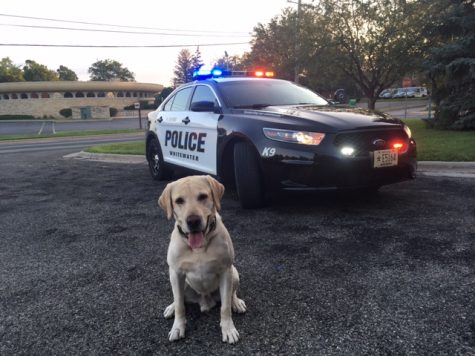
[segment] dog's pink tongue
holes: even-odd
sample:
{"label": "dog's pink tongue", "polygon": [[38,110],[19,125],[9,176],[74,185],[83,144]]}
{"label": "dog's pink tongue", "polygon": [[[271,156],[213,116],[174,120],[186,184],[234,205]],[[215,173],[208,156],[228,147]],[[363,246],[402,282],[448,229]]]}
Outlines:
{"label": "dog's pink tongue", "polygon": [[199,233],[189,233],[188,236],[188,241],[192,249],[200,248],[203,246],[204,236],[202,232],[197,232]]}

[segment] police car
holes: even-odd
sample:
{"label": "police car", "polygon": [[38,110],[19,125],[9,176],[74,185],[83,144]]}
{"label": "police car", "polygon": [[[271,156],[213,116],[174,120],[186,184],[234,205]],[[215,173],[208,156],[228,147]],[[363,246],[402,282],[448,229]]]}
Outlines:
{"label": "police car", "polygon": [[228,73],[218,69],[195,72],[197,80],[183,85],[174,90],[157,110],[148,114],[149,128],[146,135],[146,156],[152,177],[157,180],[171,179],[175,167],[184,167],[193,171],[215,176],[227,186],[235,186],[241,205],[245,208],[260,207],[275,189],[294,190],[366,189],[376,191],[380,186],[414,178],[416,169],[416,144],[408,127],[400,121],[387,115],[358,108],[334,106],[312,91],[288,81],[273,78],[273,72],[258,71],[254,73],[240,72]]}

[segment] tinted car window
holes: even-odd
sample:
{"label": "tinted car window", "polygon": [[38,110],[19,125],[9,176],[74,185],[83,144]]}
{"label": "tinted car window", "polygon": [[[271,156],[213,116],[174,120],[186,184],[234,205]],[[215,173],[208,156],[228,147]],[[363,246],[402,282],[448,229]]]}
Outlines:
{"label": "tinted car window", "polygon": [[220,88],[227,106],[234,107],[248,107],[259,106],[311,104],[316,105],[328,105],[327,101],[312,91],[289,82],[274,80],[255,80],[222,82],[218,84]]}
{"label": "tinted car window", "polygon": [[171,106],[171,111],[183,111],[187,110],[188,106],[187,105],[193,88],[192,87],[188,87],[176,93]]}
{"label": "tinted car window", "polygon": [[217,101],[212,91],[209,87],[201,85],[200,85],[196,87],[196,88],[192,98],[192,103],[197,102],[207,101],[212,102],[217,106]]}
{"label": "tinted car window", "polygon": [[166,102],[164,107],[163,110],[165,111],[169,111],[171,110],[171,106],[175,97],[174,95],[173,97],[172,97]]}

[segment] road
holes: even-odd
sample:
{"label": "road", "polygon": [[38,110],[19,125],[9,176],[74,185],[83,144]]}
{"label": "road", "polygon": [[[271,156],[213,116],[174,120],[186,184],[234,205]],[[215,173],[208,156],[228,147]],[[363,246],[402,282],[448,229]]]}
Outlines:
{"label": "road", "polygon": [[[23,121],[0,121],[0,136],[7,135],[13,135],[50,134],[57,132],[72,131],[97,130],[122,129],[140,129],[140,124],[138,119],[127,118],[125,119],[82,121],[72,121],[68,122],[62,121],[56,122],[51,120]],[[142,128],[146,128],[147,120],[143,116],[142,121]]]}
{"label": "road", "polygon": [[67,150],[68,151],[79,151],[88,147],[101,144],[136,141],[144,139],[144,133],[128,133],[124,134],[105,135],[87,136],[78,136],[58,138],[45,138],[32,140],[0,141],[0,154],[17,153],[23,153],[49,151]]}
{"label": "road", "polygon": [[[0,121],[0,136],[7,135],[16,135],[37,134],[41,132],[41,134],[51,134],[57,132],[72,131],[95,130],[118,129],[127,129],[131,128],[138,129],[140,125],[138,118],[127,118],[123,119],[103,120],[86,121],[86,120],[66,122],[64,121],[57,122],[49,120],[27,121]],[[426,109],[427,104],[426,100],[420,100],[416,101],[412,100],[407,102],[401,101],[385,101],[377,102],[377,109],[383,111],[387,112],[397,118],[425,118],[429,115]],[[142,128],[146,127],[147,121],[144,115],[142,118]],[[361,103],[359,106],[366,107],[366,103]],[[404,109],[407,104],[407,110]]]}
{"label": "road", "polygon": [[241,282],[240,295],[247,303],[248,313],[233,318],[242,338],[236,346],[222,344],[220,335],[218,309],[202,315],[196,306],[187,306],[187,338],[173,344],[166,339],[173,321],[163,319],[162,312],[172,299],[166,262],[166,251],[172,224],[158,208],[157,199],[166,184],[150,180],[146,166],[66,160],[61,156],[75,151],[76,147],[42,151],[40,147],[33,151],[1,152],[0,164],[0,355],[154,354],[159,355],[389,355],[475,355],[475,194],[475,179],[424,177],[384,188],[375,196],[320,194],[280,198],[273,206],[253,211],[241,210],[232,192],[226,192],[222,208],[223,219],[233,239]]}

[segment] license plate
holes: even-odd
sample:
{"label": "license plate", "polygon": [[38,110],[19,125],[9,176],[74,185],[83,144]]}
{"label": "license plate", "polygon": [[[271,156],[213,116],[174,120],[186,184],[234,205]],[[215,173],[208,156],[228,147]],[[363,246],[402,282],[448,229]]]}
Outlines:
{"label": "license plate", "polygon": [[376,168],[381,168],[385,167],[396,166],[398,163],[398,155],[397,150],[389,149],[387,150],[380,150],[374,151],[374,162],[373,167]]}

